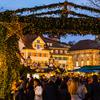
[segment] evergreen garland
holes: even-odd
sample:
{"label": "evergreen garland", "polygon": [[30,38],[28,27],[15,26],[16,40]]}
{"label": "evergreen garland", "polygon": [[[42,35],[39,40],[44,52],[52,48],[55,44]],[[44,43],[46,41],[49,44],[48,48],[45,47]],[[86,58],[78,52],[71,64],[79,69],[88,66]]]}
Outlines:
{"label": "evergreen garland", "polygon": [[[58,3],[47,5],[34,7],[32,8],[28,8],[18,9],[13,11],[9,11],[1,12],[0,21],[9,23],[10,25],[12,18],[12,16],[14,16],[18,13],[27,12],[27,11],[31,12],[35,12],[33,14],[29,15],[22,16],[22,15],[17,16],[19,17],[19,21],[22,25],[23,31],[24,32],[23,34],[27,33],[27,29],[29,33],[33,31],[35,33],[49,33],[51,32],[52,34],[57,33],[55,34],[66,35],[67,33],[70,34],[78,34],[82,35],[89,34],[99,34],[100,32],[100,18],[95,17],[85,14],[78,13],[75,11],[68,10],[67,7],[65,10],[65,7],[70,6],[81,9],[95,12],[96,13],[100,13],[100,10],[98,9],[93,8],[85,6],[83,6],[68,2],[64,2],[62,3]],[[51,10],[52,11],[42,12],[42,9],[51,9]],[[78,16],[78,18],[72,17],[74,18],[68,18],[68,15]],[[55,15],[55,16],[59,15],[59,17],[49,17],[47,16],[50,15]],[[52,10],[52,9],[57,8],[59,9],[57,10]],[[46,16],[48,17],[44,17],[45,16]],[[39,11],[40,9],[41,11]],[[38,11],[40,12],[37,12]]]}
{"label": "evergreen garland", "polygon": [[[34,13],[31,15],[22,16],[22,15],[17,16],[18,18],[19,23],[22,24],[23,32],[25,34],[28,32],[40,33],[44,34],[43,33],[49,34],[52,33],[52,35],[57,34],[61,35],[60,36],[68,34],[79,34],[83,35],[88,34],[100,34],[100,18],[91,17],[91,16],[79,13],[73,12],[75,11],[70,11],[66,9],[64,11],[60,9],[61,10],[42,12],[38,13]],[[20,63],[19,57],[17,56],[18,50],[18,39],[17,34],[18,36],[20,32],[19,28],[17,31],[17,23],[14,27],[16,33],[14,33],[13,32],[9,38],[7,38],[8,34],[7,32],[8,32],[7,28],[4,28],[4,26],[0,25],[0,97],[4,97],[5,100],[10,100],[11,86],[12,81],[15,80],[17,81],[19,79]],[[18,10],[10,11],[0,12],[0,22],[4,22],[8,24],[9,25],[11,25],[12,20],[12,17],[14,17],[19,13],[28,12],[26,11],[35,12],[39,10],[45,9],[49,9],[60,8],[67,6],[72,6],[72,7],[90,11],[98,13],[100,13],[100,10],[94,8],[83,6],[68,2],[62,2],[64,3],[59,3],[42,6],[41,6],[30,8],[16,9]],[[56,14],[62,15],[66,15],[70,14],[72,15],[79,16],[78,18],[72,17],[74,18],[62,17],[57,18],[55,17],[40,17],[48,14],[51,15],[53,14],[58,15]],[[12,29],[14,24],[12,24]],[[14,30],[12,31],[14,32]]]}
{"label": "evergreen garland", "polygon": [[5,41],[6,35],[7,37],[7,32],[5,31],[6,29],[1,26],[0,27],[0,31],[1,29],[0,34],[0,98],[3,98],[5,100],[11,100],[11,84],[14,80],[17,81],[18,81],[19,77],[20,61],[18,57],[16,56],[16,52],[18,52],[18,37],[17,39],[16,35],[11,36],[7,41]]}

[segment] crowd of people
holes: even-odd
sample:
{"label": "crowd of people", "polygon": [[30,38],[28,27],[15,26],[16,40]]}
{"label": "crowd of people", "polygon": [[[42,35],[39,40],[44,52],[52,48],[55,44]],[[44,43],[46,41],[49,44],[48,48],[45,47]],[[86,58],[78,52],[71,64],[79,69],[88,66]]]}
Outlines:
{"label": "crowd of people", "polygon": [[30,78],[23,79],[23,78],[17,83],[18,82],[13,82],[12,85],[12,100],[100,100],[100,80],[98,76],[96,75],[94,75],[90,77],[68,77],[70,76],[63,77],[59,77],[55,76],[48,78],[50,79],[43,77],[42,77],[39,79],[33,78],[31,74],[30,77]]}

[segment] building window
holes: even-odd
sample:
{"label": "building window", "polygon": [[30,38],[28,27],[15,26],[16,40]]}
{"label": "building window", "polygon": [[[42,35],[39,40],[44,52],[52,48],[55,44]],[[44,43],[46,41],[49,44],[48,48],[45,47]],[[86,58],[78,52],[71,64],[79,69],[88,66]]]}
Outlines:
{"label": "building window", "polygon": [[44,53],[43,52],[42,57],[47,57],[47,55],[48,54]]}
{"label": "building window", "polygon": [[32,52],[32,56],[35,56],[34,52],[33,54]]}
{"label": "building window", "polygon": [[36,53],[36,57],[38,57],[38,53]]}
{"label": "building window", "polygon": [[80,66],[79,65],[78,61],[76,61],[76,67]]}
{"label": "building window", "polygon": [[39,45],[37,45],[37,49],[40,49],[42,47]]}
{"label": "building window", "polygon": [[42,54],[40,52],[40,57],[42,57]]}
{"label": "building window", "polygon": [[45,52],[44,55],[45,58],[47,56]]}
{"label": "building window", "polygon": [[55,57],[55,60],[57,60],[57,57]]}
{"label": "building window", "polygon": [[63,57],[63,60],[67,60],[67,57]]}
{"label": "building window", "polygon": [[89,54],[86,54],[87,57],[89,57]]}
{"label": "building window", "polygon": [[63,54],[63,50],[60,50],[60,53]]}
{"label": "building window", "polygon": [[67,53],[66,49],[65,51],[64,51],[66,55]]}
{"label": "building window", "polygon": [[46,44],[49,46],[49,43]]}
{"label": "building window", "polygon": [[40,53],[38,53],[38,57],[40,57]]}
{"label": "building window", "polygon": [[52,46],[52,43],[51,43],[48,45]]}
{"label": "building window", "polygon": [[60,60],[63,58],[59,57],[59,61]]}
{"label": "building window", "polygon": [[32,53],[30,52],[29,51],[28,56],[32,56]]}
{"label": "building window", "polygon": [[88,65],[90,65],[90,61],[88,59],[87,64]]}
{"label": "building window", "polygon": [[55,60],[58,60],[58,57],[55,57]]}
{"label": "building window", "polygon": [[51,50],[51,53],[53,53],[53,50]]}
{"label": "building window", "polygon": [[37,43],[40,43],[40,40],[37,40]]}
{"label": "building window", "polygon": [[55,50],[55,53],[58,54],[58,50]]}
{"label": "building window", "polygon": [[83,53],[82,55],[81,53],[81,57],[84,57]]}
{"label": "building window", "polygon": [[78,57],[78,55],[74,55],[74,59],[78,60],[79,55]]}
{"label": "building window", "polygon": [[36,56],[36,53],[34,53],[34,56]]}
{"label": "building window", "polygon": [[52,43],[47,43],[48,46],[52,46]]}
{"label": "building window", "polygon": [[81,61],[81,66],[84,66],[84,61]]}

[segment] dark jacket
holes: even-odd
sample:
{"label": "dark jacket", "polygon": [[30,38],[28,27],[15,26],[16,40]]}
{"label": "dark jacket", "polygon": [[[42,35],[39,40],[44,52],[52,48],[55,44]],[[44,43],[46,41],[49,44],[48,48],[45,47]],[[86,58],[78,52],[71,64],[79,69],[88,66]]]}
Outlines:
{"label": "dark jacket", "polygon": [[58,100],[57,97],[57,89],[55,88],[55,84],[53,82],[49,82],[51,83],[47,84],[44,95],[44,100]]}
{"label": "dark jacket", "polygon": [[98,82],[94,82],[88,85],[88,91],[89,99],[92,100],[100,100],[100,83]]}

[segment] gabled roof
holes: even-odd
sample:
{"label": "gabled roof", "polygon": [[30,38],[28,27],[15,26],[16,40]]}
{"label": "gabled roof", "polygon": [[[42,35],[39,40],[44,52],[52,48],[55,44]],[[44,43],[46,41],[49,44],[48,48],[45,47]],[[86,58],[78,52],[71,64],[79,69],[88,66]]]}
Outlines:
{"label": "gabled roof", "polygon": [[[50,46],[46,45],[45,47],[46,49],[57,48],[68,48],[70,46],[65,43],[63,43],[59,41],[52,40],[52,39],[41,36],[40,36],[43,40],[45,43],[52,43],[52,46]],[[27,34],[27,36],[26,34],[24,40],[25,50],[26,48],[29,49],[33,49],[32,46],[33,41],[39,36],[37,35],[31,35]]]}
{"label": "gabled roof", "polygon": [[23,42],[25,46],[24,48],[27,49],[25,48],[31,49],[32,47],[32,43],[37,37],[37,35],[29,34],[28,34],[24,36],[24,41]]}
{"label": "gabled roof", "polygon": [[60,42],[61,41],[56,41],[49,38],[44,38],[45,43],[52,43],[52,46],[49,47],[52,48],[50,47],[56,48],[68,48],[68,44]]}
{"label": "gabled roof", "polygon": [[82,40],[78,42],[70,48],[70,51],[81,50],[94,49],[100,49],[100,43],[96,42],[98,41],[92,40]]}

